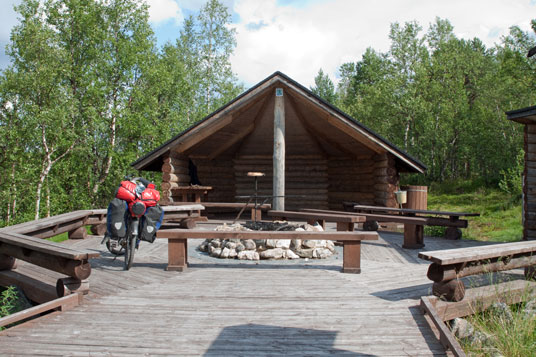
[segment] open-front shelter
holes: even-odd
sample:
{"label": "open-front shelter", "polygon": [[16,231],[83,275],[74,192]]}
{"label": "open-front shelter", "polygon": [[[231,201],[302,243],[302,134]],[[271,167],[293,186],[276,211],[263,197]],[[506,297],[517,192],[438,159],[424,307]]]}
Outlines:
{"label": "open-front shelter", "polygon": [[[254,178],[246,176],[248,172],[262,172],[266,175],[258,178],[258,195],[285,195],[284,209],[310,208],[341,209],[343,200],[373,205],[396,206],[395,192],[399,187],[399,176],[400,172],[423,173],[426,168],[423,164],[335,107],[326,102],[298,83],[280,72],[276,72],[202,120],[133,163],[133,167],[139,170],[163,171],[162,196],[166,202],[180,201],[180,187],[198,184],[212,187],[207,200],[214,202],[238,202],[237,196],[252,195],[254,191]],[[195,175],[199,180],[191,181]]]}

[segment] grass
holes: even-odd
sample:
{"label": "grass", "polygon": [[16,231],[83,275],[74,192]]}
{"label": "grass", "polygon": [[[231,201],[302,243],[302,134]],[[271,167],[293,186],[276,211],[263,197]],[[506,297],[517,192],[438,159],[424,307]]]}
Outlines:
{"label": "grass", "polygon": [[[481,187],[465,187],[461,185],[453,184],[449,187],[432,185],[429,190],[428,197],[428,209],[434,210],[451,211],[476,212],[482,215],[478,217],[466,217],[469,222],[468,228],[462,230],[464,239],[468,239],[484,241],[503,242],[519,241],[522,237],[522,204],[521,199],[512,196],[497,189]],[[431,227],[425,233],[429,235],[440,235],[442,227]]]}
{"label": "grass", "polygon": [[[479,212],[481,217],[466,217],[469,222],[468,228],[463,229],[463,239],[497,242],[507,242],[520,241],[523,235],[522,218],[522,202],[521,197],[513,196],[498,189],[487,187],[476,182],[467,181],[442,184],[433,184],[429,187],[428,200],[428,209],[448,211]],[[513,318],[510,320],[493,310],[489,310],[469,316],[466,319],[474,326],[476,330],[488,336],[487,342],[483,344],[468,340],[459,340],[466,354],[472,356],[536,356],[536,316],[528,317],[523,313],[524,303],[510,306]],[[440,236],[445,227],[426,227],[425,234]]]}
{"label": "grass", "polygon": [[[47,240],[54,242],[58,242],[56,243],[62,242],[66,240],[68,240],[68,232],[67,232],[60,234],[53,237],[47,238]],[[92,234],[91,231],[90,226],[86,226],[86,231],[87,229],[88,234]]]}
{"label": "grass", "polygon": [[[536,315],[526,314],[524,310],[526,302],[521,303],[508,306],[511,313],[511,317],[506,316],[506,314],[491,309],[469,316],[466,319],[473,325],[474,329],[487,337],[484,342],[476,342],[473,340],[463,339],[459,340],[465,353],[470,356],[513,356],[517,357],[532,356],[536,355]],[[529,294],[523,300],[530,301]]]}

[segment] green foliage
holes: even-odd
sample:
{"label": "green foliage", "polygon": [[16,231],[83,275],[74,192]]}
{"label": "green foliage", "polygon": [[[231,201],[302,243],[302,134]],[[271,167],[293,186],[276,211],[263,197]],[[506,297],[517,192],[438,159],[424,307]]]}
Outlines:
{"label": "green foliage", "polygon": [[475,356],[488,356],[492,355],[515,356],[532,356],[536,350],[536,316],[524,313],[525,303],[510,306],[512,319],[506,318],[500,313],[491,309],[485,311],[468,317],[468,321],[476,328],[474,329],[487,337],[485,343],[477,343],[467,340],[460,340],[461,344],[464,350],[468,355]]}
{"label": "green foliage", "polygon": [[17,294],[15,286],[9,286],[5,288],[1,288],[0,299],[0,318],[7,316],[11,314],[20,310],[20,303],[17,298]]}
{"label": "green foliage", "polygon": [[315,78],[315,86],[309,89],[315,94],[329,103],[335,105],[337,101],[337,96],[335,92],[335,87],[333,83],[326,73],[325,75],[321,68]]}
{"label": "green foliage", "polygon": [[[390,33],[391,46],[388,52],[382,53],[368,48],[360,61],[343,64],[340,68],[341,79],[337,91],[340,108],[425,163],[429,167],[424,182],[483,179],[486,185],[497,185],[503,171],[508,176],[517,163],[512,153],[518,153],[522,149],[523,135],[523,126],[507,120],[503,112],[535,104],[535,89],[536,61],[526,58],[527,49],[536,45],[534,37],[515,26],[496,48],[486,48],[478,38],[467,40],[457,38],[452,25],[446,20],[437,18],[425,33],[418,23],[393,24]],[[419,181],[424,179],[413,177],[407,181]]]}
{"label": "green foliage", "polygon": [[[469,223],[468,227],[462,230],[464,239],[501,242],[519,241],[523,237],[521,218],[521,203],[519,199],[498,189],[490,188],[484,185],[482,180],[462,180],[430,185],[428,199],[428,209],[447,211],[479,212],[481,217],[467,217]],[[427,231],[427,235],[442,235],[438,232]]]}
{"label": "green foliage", "polygon": [[507,169],[500,171],[501,179],[498,185],[501,190],[515,197],[522,198],[522,178],[524,167],[524,152],[520,151],[516,158],[516,165]]}
{"label": "green foliage", "polygon": [[[188,19],[175,46],[168,43],[159,49],[148,21],[147,6],[143,0],[50,0],[44,1],[24,0],[16,8],[21,21],[12,31],[7,52],[13,64],[0,74],[0,167],[3,173],[0,179],[0,226],[80,209],[106,207],[120,180],[131,170],[130,164],[139,157],[190,126],[213,110],[236,96],[242,89],[231,72],[229,58],[235,46],[235,32],[229,29],[230,16],[226,8],[217,0],[210,0],[197,16]],[[144,173],[150,179],[159,180],[158,174]]]}

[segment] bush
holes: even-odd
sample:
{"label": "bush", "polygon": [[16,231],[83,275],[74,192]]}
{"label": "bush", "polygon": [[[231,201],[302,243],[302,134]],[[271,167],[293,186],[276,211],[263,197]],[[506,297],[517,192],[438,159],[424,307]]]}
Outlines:
{"label": "bush", "polygon": [[7,316],[14,312],[17,308],[19,304],[18,303],[17,294],[15,286],[9,286],[3,290],[0,294],[0,318]]}
{"label": "bush", "polygon": [[524,167],[524,154],[521,150],[516,157],[516,161],[514,167],[504,170],[500,170],[501,179],[499,183],[499,187],[502,191],[510,194],[516,199],[520,199],[522,196],[522,178]]}

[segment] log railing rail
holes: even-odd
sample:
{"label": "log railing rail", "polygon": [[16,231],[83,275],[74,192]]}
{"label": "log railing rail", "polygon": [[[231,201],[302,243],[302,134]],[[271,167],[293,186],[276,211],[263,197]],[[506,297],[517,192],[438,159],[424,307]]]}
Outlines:
{"label": "log railing rail", "polygon": [[[76,249],[43,239],[67,232],[70,238],[83,238],[87,237],[86,224],[101,228],[101,234],[105,232],[106,214],[106,209],[76,211],[6,227],[0,229],[0,285],[18,285],[41,305],[4,318],[0,320],[0,327],[24,320],[36,314],[51,310],[64,309],[77,305],[81,299],[83,294],[87,294],[89,290],[89,284],[88,279],[91,273],[90,259],[100,256],[98,252]],[[17,259],[57,272],[66,276],[57,280],[54,294],[46,283],[45,284],[25,274],[17,268]],[[205,208],[201,205],[194,204],[174,207],[164,207],[164,221],[183,221],[195,217],[197,211]],[[70,298],[68,296],[75,293],[76,297]]]}

